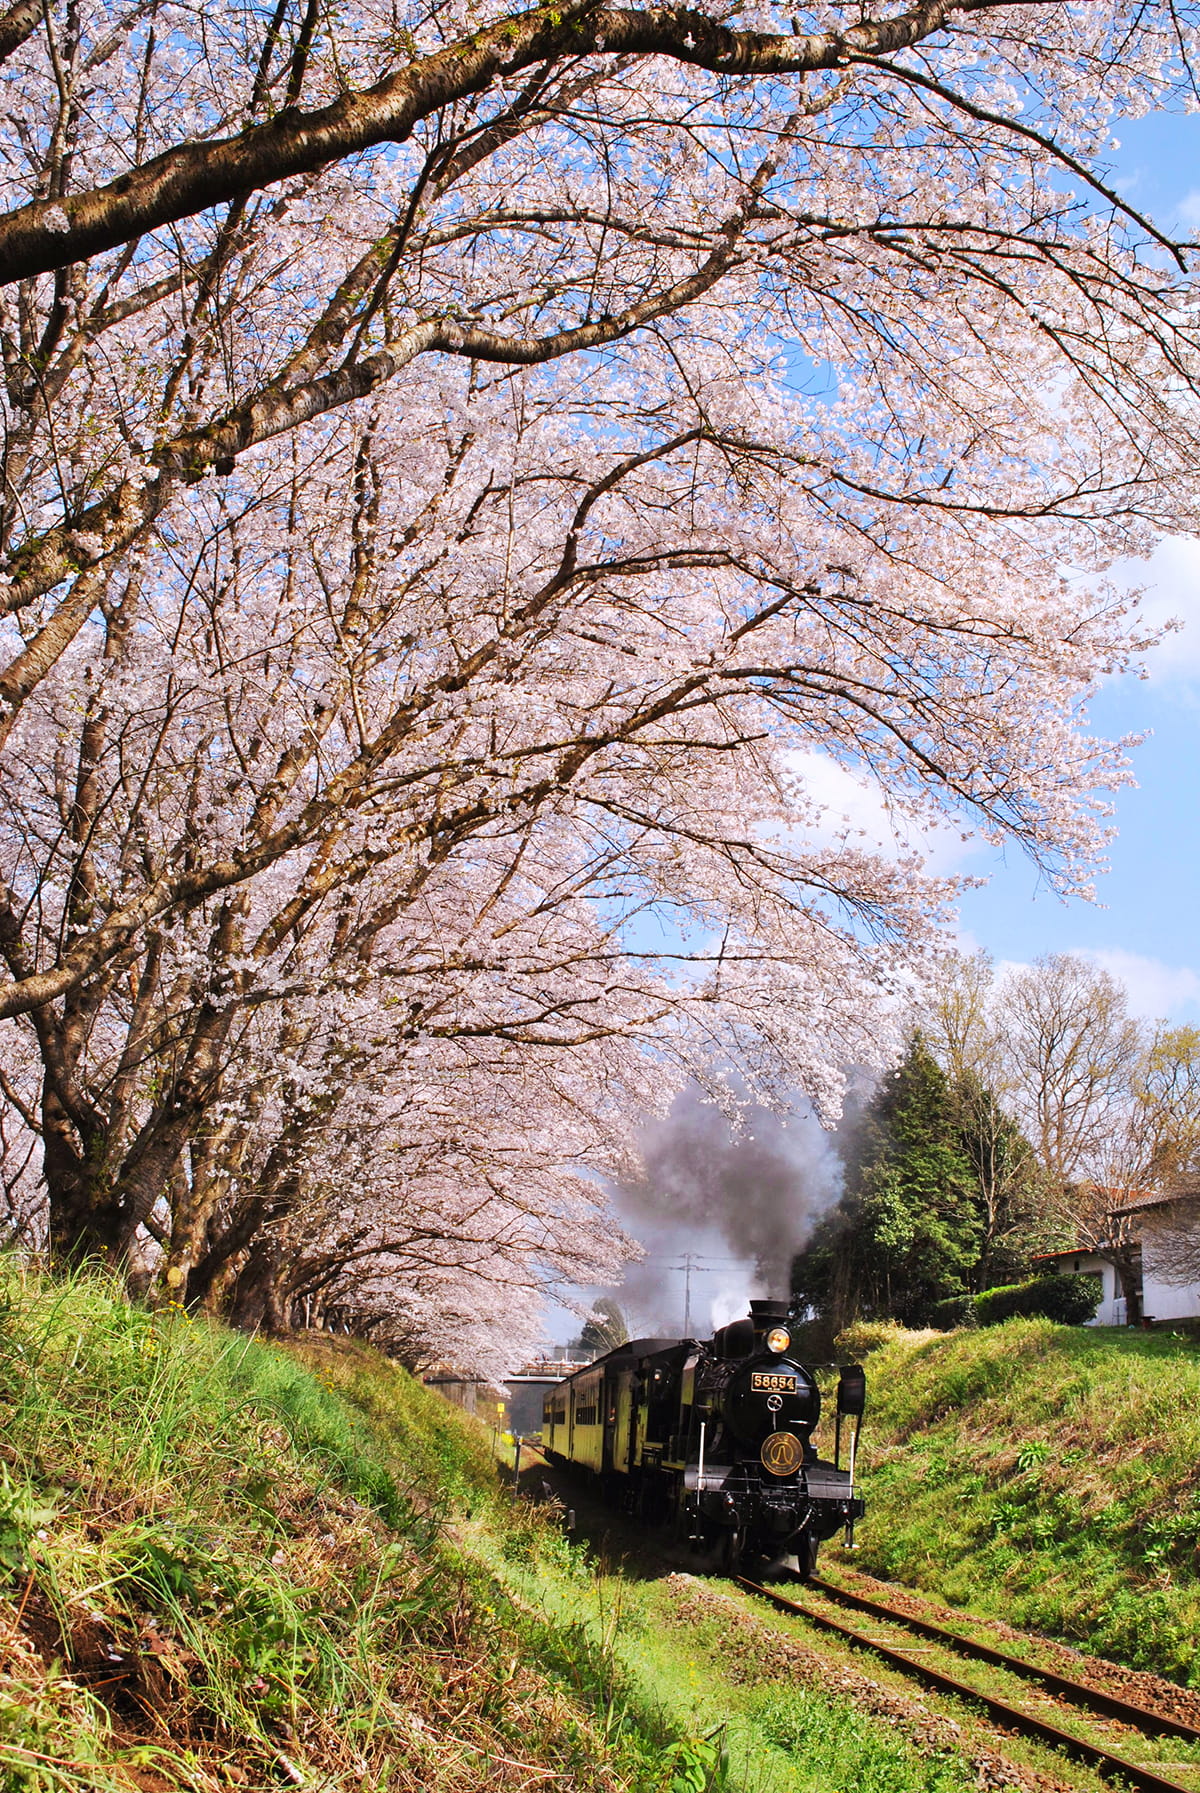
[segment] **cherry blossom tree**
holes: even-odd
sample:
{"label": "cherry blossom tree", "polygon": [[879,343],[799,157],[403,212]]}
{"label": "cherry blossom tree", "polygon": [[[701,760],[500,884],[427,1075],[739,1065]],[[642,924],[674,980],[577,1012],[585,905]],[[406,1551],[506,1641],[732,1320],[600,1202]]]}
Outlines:
{"label": "cherry blossom tree", "polygon": [[[63,4],[0,17],[5,129],[0,305],[4,385],[0,992],[13,1190],[42,1175],[55,1250],[128,1262],[153,1238],[171,1287],[278,1312],[305,1301],[418,1279],[454,1302],[518,1211],[508,1265],[575,1261],[597,1209],[583,1165],[612,1163],[615,1115],[731,1063],[763,1094],[798,1086],[832,1113],[842,1064],[884,1053],[879,1002],[926,947],[950,893],[919,867],[829,841],[796,767],[814,746],[885,787],[898,810],[956,819],[1027,847],[1063,889],[1086,889],[1123,755],[1082,726],[1087,693],[1140,650],[1135,621],[1102,581],[1108,562],[1192,521],[1194,316],[1180,256],[1106,184],[1102,158],[1113,119],[1187,92],[1193,22],[1171,6],[941,4],[812,9],[401,7]],[[435,1125],[417,1095],[427,1050],[454,1091]],[[490,1149],[508,1169],[484,1197]]]}

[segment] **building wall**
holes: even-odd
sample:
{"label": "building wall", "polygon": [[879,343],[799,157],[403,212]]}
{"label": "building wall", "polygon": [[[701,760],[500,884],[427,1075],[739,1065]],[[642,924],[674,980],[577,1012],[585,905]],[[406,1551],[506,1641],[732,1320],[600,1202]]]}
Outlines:
{"label": "building wall", "polygon": [[1099,1326],[1125,1325],[1126,1321],[1126,1304],[1122,1296],[1115,1266],[1091,1253],[1079,1252],[1068,1259],[1064,1256],[1057,1268],[1065,1273],[1095,1274],[1101,1278],[1101,1296],[1094,1318],[1084,1324]]}
{"label": "building wall", "polygon": [[477,1379],[468,1378],[445,1372],[434,1372],[423,1377],[427,1386],[435,1388],[443,1397],[484,1421],[488,1425],[504,1424],[505,1419],[505,1402],[500,1393],[494,1386]]}
{"label": "building wall", "polygon": [[[1187,1319],[1200,1319],[1200,1282],[1180,1287],[1166,1281],[1157,1272],[1165,1247],[1155,1211],[1151,1209],[1138,1216],[1138,1236],[1142,1258],[1142,1313],[1146,1320],[1159,1323]],[[1044,1260],[1062,1273],[1086,1273],[1099,1275],[1102,1283],[1102,1295],[1094,1319],[1087,1324],[1101,1326],[1122,1326],[1127,1324],[1126,1304],[1114,1265],[1089,1251],[1049,1253]]]}
{"label": "building wall", "polygon": [[1082,1249],[1072,1252],[1049,1253],[1042,1261],[1058,1274],[1085,1274],[1099,1276],[1101,1283],[1101,1296],[1094,1317],[1084,1324],[1096,1326],[1122,1325],[1126,1323],[1125,1306],[1115,1268],[1112,1264],[1089,1251]]}
{"label": "building wall", "polygon": [[1200,1318],[1200,1285],[1177,1286],[1163,1281],[1156,1273],[1156,1261],[1160,1259],[1162,1246],[1154,1214],[1147,1214],[1141,1224],[1143,1256],[1143,1306],[1146,1317],[1156,1321]]}
{"label": "building wall", "polygon": [[[1143,1223],[1141,1235],[1143,1265],[1142,1288],[1142,1310],[1146,1320],[1159,1322],[1188,1318],[1200,1318],[1200,1285],[1181,1287],[1164,1282],[1155,1274],[1155,1238],[1152,1224]],[[1062,1270],[1098,1274],[1102,1281],[1102,1296],[1094,1319],[1087,1324],[1102,1326],[1124,1326],[1127,1322],[1126,1303],[1121,1293],[1120,1283],[1114,1265],[1089,1253],[1080,1253],[1061,1263]]]}

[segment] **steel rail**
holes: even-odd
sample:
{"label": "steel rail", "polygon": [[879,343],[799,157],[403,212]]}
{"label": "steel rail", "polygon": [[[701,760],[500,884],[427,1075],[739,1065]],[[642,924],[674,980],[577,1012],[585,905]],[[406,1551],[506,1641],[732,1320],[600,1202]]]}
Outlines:
{"label": "steel rail", "polygon": [[1114,1718],[1155,1735],[1174,1736],[1193,1743],[1200,1742],[1199,1728],[1032,1663],[987,1644],[961,1636],[927,1620],[915,1617],[867,1596],[814,1577],[806,1585],[826,1597],[887,1620],[901,1624],[920,1635],[945,1644],[976,1659],[1003,1668],[1025,1678],[1038,1680],[1051,1690],[1106,1717]]}
{"label": "steel rail", "polygon": [[[1015,1707],[926,1664],[915,1662],[899,1648],[876,1641],[853,1627],[792,1600],[774,1590],[735,1575],[735,1584],[817,1627],[847,1639],[936,1690],[980,1707],[999,1725],[1040,1740],[1096,1769],[1101,1775],[1120,1777],[1127,1785],[1146,1793],[1193,1793],[1178,1782],[1167,1779],[1148,1766],[1132,1762],[1098,1744],[1087,1742],[1034,1714]],[[965,1639],[957,1642],[968,1652],[971,1646]]]}

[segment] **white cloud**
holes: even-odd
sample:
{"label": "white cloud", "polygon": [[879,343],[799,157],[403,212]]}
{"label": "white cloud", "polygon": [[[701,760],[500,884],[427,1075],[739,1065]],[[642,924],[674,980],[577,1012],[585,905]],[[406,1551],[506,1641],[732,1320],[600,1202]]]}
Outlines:
{"label": "white cloud", "polygon": [[806,792],[826,811],[821,821],[806,833],[814,842],[828,844],[841,839],[849,828],[852,844],[893,856],[913,849],[922,855],[927,873],[946,877],[960,870],[964,862],[985,844],[977,837],[966,836],[950,825],[919,826],[913,819],[892,809],[879,783],[857,777],[826,755],[814,749],[790,754],[790,767],[803,782]]}
{"label": "white cloud", "polygon": [[1183,626],[1166,634],[1161,643],[1146,655],[1146,671],[1154,680],[1189,680],[1200,676],[1200,540],[1180,536],[1167,538],[1146,562],[1121,561],[1112,571],[1115,584],[1145,589],[1140,611],[1144,621],[1158,629],[1175,619]]}
{"label": "white cloud", "polygon": [[1174,967],[1158,960],[1118,948],[1090,950],[1085,955],[1125,984],[1133,1012],[1147,1019],[1173,1018],[1180,1010],[1200,1002],[1200,974],[1188,967]]}
{"label": "white cloud", "polygon": [[[1079,950],[1078,956],[1090,960],[1125,985],[1132,1014],[1147,1020],[1178,1020],[1188,1018],[1181,1012],[1200,1007],[1200,973],[1189,967],[1171,966],[1163,961],[1116,947]],[[1010,971],[1028,969],[1025,961],[999,961],[995,968],[998,979]]]}
{"label": "white cloud", "polygon": [[1176,215],[1179,222],[1185,226],[1194,229],[1200,228],[1200,189],[1192,189],[1180,200],[1176,208]]}

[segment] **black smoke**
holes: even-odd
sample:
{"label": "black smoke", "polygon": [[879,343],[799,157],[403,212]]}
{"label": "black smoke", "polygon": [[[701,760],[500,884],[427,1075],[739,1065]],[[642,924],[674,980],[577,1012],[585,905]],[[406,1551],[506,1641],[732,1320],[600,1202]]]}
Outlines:
{"label": "black smoke", "polygon": [[[694,1335],[745,1312],[747,1300],[757,1295],[787,1296],[791,1260],[806,1240],[816,1218],[837,1201],[843,1181],[839,1133],[824,1128],[803,1099],[786,1115],[748,1104],[733,1118],[691,1085],[681,1093],[664,1119],[646,1123],[639,1138],[643,1174],[614,1189],[614,1206],[627,1229],[646,1249],[646,1258],[632,1267],[615,1293],[634,1332],[677,1334],[684,1326],[685,1259],[691,1254],[690,1330]],[[856,1114],[858,1102],[850,1103],[847,1114]]]}

